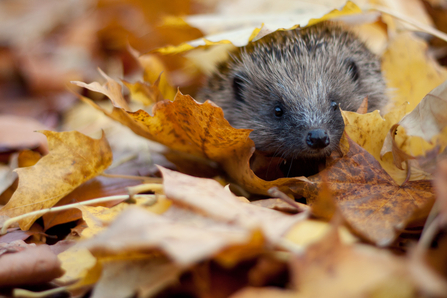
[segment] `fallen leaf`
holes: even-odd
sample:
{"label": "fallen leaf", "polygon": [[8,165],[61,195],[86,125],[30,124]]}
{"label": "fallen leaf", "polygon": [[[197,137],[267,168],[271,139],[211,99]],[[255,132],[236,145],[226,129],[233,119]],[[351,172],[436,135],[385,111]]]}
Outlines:
{"label": "fallen leaf", "polygon": [[8,229],[8,233],[4,235],[0,236],[0,245],[3,243],[10,243],[14,241],[21,240],[25,240],[29,238],[31,236],[35,234],[38,234],[38,232],[32,231],[25,231],[19,230],[9,231]]}
{"label": "fallen leaf", "polygon": [[22,285],[37,284],[48,282],[62,275],[64,271],[61,268],[57,257],[50,249],[47,245],[42,245],[35,247],[29,247],[22,251],[15,253],[11,253],[0,256],[0,286],[8,286],[10,287]]}
{"label": "fallen leaf", "polygon": [[112,102],[114,106],[121,107],[129,112],[130,109],[122,94],[122,89],[121,85],[114,80],[108,76],[100,69],[98,69],[100,73],[107,81],[105,84],[101,85],[99,83],[95,82],[88,84],[81,82],[75,81],[71,82],[78,86],[83,87],[90,90],[101,93],[107,96]]}
{"label": "fallen leaf", "polygon": [[[84,229],[80,232],[81,239],[86,239],[90,238],[94,236],[105,229],[123,210],[129,207],[129,204],[121,203],[117,205],[110,208],[99,206],[95,207],[91,206],[81,206],[78,208],[82,213],[82,217],[88,227]],[[134,200],[136,201],[134,205],[141,206],[147,210],[157,214],[161,214],[165,212],[171,205],[171,201],[165,199],[159,198],[156,203],[150,206],[144,206],[146,200],[137,198]]]}
{"label": "fallen leaf", "polygon": [[36,132],[38,130],[47,129],[44,125],[37,121],[31,118],[8,115],[2,115],[0,118],[0,127],[9,128],[0,130],[0,151],[6,151],[39,148],[42,150],[42,154],[48,152],[46,141],[44,136]]}
{"label": "fallen leaf", "polygon": [[128,297],[138,294],[142,297],[151,297],[170,284],[175,283],[184,269],[174,264],[165,258],[139,258],[105,262],[104,261],[102,274],[95,287],[92,293],[92,298]]}
{"label": "fallen leaf", "polygon": [[386,251],[362,244],[355,244],[347,245],[340,242],[336,230],[333,226],[326,235],[317,242],[313,244],[303,253],[295,257],[290,265],[292,272],[292,289],[288,290],[273,288],[246,288],[231,296],[233,298],[277,297],[282,298],[331,297],[413,297],[416,290],[414,283],[407,271],[406,263],[401,259]]}
{"label": "fallen leaf", "polygon": [[435,198],[430,181],[421,180],[408,182],[402,185],[398,185],[384,170],[376,159],[349,138],[350,151],[343,157],[338,159],[319,174],[309,177],[308,181],[304,181],[304,188],[295,190],[307,198],[307,203],[312,206],[319,199],[318,195],[323,183],[323,178],[328,184],[331,192],[343,217],[355,231],[367,239],[379,245],[387,245],[391,243],[415,212],[429,209],[425,208],[433,203]]}
{"label": "fallen leaf", "polygon": [[291,226],[300,221],[305,220],[308,214],[286,215],[277,211],[242,202],[234,195],[230,192],[224,189],[217,181],[210,179],[192,177],[184,174],[159,167],[163,177],[163,184],[165,195],[175,203],[192,208],[200,214],[203,214],[219,221],[230,223],[249,229],[261,228],[267,239],[272,243],[276,243]]}
{"label": "fallen leaf", "polygon": [[[9,201],[0,211],[0,215],[5,215],[11,217],[17,216],[25,213],[54,206],[59,200],[78,186],[89,179],[99,174],[103,171],[111,164],[112,158],[112,154],[110,148],[104,135],[98,140],[92,139],[75,131],[58,133],[57,132],[43,131],[42,133],[47,136],[50,150],[50,153],[39,160],[37,164],[31,167],[16,169],[19,176],[19,186]],[[28,230],[34,222],[39,216],[32,216],[21,220],[19,223],[22,230]]]}
{"label": "fallen leaf", "polygon": [[65,272],[63,275],[57,278],[57,281],[63,284],[67,284],[84,278],[87,274],[88,270],[94,267],[96,263],[96,258],[85,248],[83,248],[78,245],[74,245],[57,256],[59,261],[61,262],[61,267]]}
{"label": "fallen leaf", "polygon": [[26,248],[31,247],[29,246],[35,247],[35,243],[30,245],[23,241],[25,239],[21,240],[17,239],[16,240],[9,242],[4,242],[0,243],[0,256],[6,253],[13,253],[25,250]]}
{"label": "fallen leaf", "polygon": [[382,68],[387,85],[390,90],[396,90],[391,94],[392,103],[396,108],[407,102],[409,103],[408,110],[410,111],[414,109],[428,92],[442,83],[447,79],[447,70],[439,65],[436,61],[427,54],[427,44],[422,40],[417,38],[410,32],[404,32],[396,35],[390,42],[387,50],[382,57]]}
{"label": "fallen leaf", "polygon": [[[300,246],[304,250],[305,247],[310,248],[308,246],[322,240],[333,227],[331,223],[324,222],[315,220],[306,220],[308,221],[303,221],[296,224],[289,230],[284,238]],[[346,227],[341,226],[337,228],[341,242],[347,244],[351,244],[359,240],[353,235],[352,235]]]}
{"label": "fallen leaf", "polygon": [[[197,47],[224,44],[232,44],[239,47],[244,46],[251,41],[262,37],[277,30],[292,29],[299,27],[309,26],[320,22],[342,16],[361,13],[361,10],[354,3],[342,1],[337,5],[324,6],[307,5],[307,10],[303,9],[303,5],[300,5],[300,9],[294,10],[289,9],[276,16],[272,16],[268,19],[263,15],[257,15],[258,19],[253,24],[253,17],[244,22],[242,17],[237,18],[236,22],[243,22],[244,27],[235,25],[233,20],[232,25],[232,30],[206,36],[203,38],[183,43],[177,46],[169,46],[160,48],[155,51],[164,54],[174,54],[188,51]],[[214,23],[225,20],[225,17],[220,19],[216,16],[212,16],[208,18],[192,17],[186,18],[187,22],[196,27],[203,28],[207,31],[215,29],[211,27],[210,20]],[[339,9],[342,4],[344,4],[343,8]]]}
{"label": "fallen leaf", "polygon": [[345,123],[345,130],[351,139],[361,146],[372,155],[398,184],[402,184],[406,178],[406,172],[397,168],[394,163],[392,156],[385,156],[381,155],[382,147],[391,127],[401,119],[405,115],[408,104],[404,104],[396,107],[382,118],[378,110],[376,111],[362,115],[354,112],[342,111]]}
{"label": "fallen leaf", "polygon": [[222,249],[231,245],[249,243],[253,232],[239,227],[219,224],[208,221],[208,227],[205,226],[199,227],[174,221],[170,219],[147,211],[140,207],[131,207],[124,210],[108,228],[94,237],[84,242],[83,246],[89,249],[93,255],[116,255],[125,253],[148,252],[152,250],[164,252],[179,265],[188,265],[212,256]]}
{"label": "fallen leaf", "polygon": [[431,142],[435,136],[439,135],[447,125],[447,118],[445,114],[447,110],[447,80],[446,80],[427,94],[413,110],[399,121],[399,125],[405,128],[406,134],[410,136],[417,136],[429,142]]}
{"label": "fallen leaf", "polygon": [[292,264],[293,284],[300,297],[360,297],[366,295],[385,295],[389,297],[413,297],[415,290],[413,282],[407,273],[407,269],[403,260],[386,251],[380,250],[374,247],[359,244],[347,245],[341,243],[333,228],[323,239],[310,247],[302,256],[298,256]]}
{"label": "fallen leaf", "polygon": [[[164,64],[162,59],[158,55],[150,54],[141,55],[137,51],[133,50],[131,52],[143,69],[143,81],[157,88],[149,87],[143,83],[137,83],[132,86],[135,88],[129,88],[132,98],[139,99],[143,104],[148,105],[152,102],[152,103],[160,101],[164,99],[173,99],[176,93],[176,91],[169,77],[169,73],[167,68]],[[139,97],[137,96],[138,92],[131,92],[134,91],[139,91],[147,98]],[[125,85],[128,87],[129,83]]]}

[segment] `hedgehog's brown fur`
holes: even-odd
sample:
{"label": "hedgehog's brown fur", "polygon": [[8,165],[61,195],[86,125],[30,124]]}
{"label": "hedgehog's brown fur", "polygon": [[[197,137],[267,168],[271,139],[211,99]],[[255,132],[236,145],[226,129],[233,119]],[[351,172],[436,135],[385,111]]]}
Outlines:
{"label": "hedgehog's brown fur", "polygon": [[[344,129],[344,125],[340,111],[333,102],[339,103],[342,110],[356,111],[365,97],[368,98],[369,111],[382,108],[387,101],[385,93],[385,83],[382,77],[379,59],[351,32],[334,23],[324,22],[314,26],[290,31],[277,31],[234,52],[228,60],[218,66],[218,70],[208,78],[208,82],[198,95],[199,100],[210,99],[221,107],[227,120],[236,128],[249,128],[254,130],[250,135],[259,150],[288,159],[308,159],[325,157],[338,147],[339,141]],[[326,130],[331,144],[320,150],[315,150],[306,145],[306,136],[309,130],[319,128]],[[275,110],[279,106],[283,113],[280,117],[275,116]]]}

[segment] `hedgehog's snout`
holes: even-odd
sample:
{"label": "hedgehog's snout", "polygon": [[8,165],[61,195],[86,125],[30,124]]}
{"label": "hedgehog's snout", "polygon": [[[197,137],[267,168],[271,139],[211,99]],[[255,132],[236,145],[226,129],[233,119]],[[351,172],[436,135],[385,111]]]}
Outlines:
{"label": "hedgehog's snout", "polygon": [[309,131],[306,137],[306,142],[309,147],[313,149],[322,149],[326,147],[330,144],[330,139],[325,129],[315,129],[310,131]]}

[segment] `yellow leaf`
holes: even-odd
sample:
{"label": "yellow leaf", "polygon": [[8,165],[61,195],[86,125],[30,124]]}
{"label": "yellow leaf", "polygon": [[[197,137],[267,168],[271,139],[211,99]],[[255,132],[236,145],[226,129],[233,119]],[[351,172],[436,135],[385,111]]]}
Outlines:
{"label": "yellow leaf", "polygon": [[406,171],[399,170],[394,164],[391,156],[387,156],[381,157],[381,149],[387,135],[392,125],[396,123],[405,115],[407,104],[399,105],[382,118],[378,111],[366,114],[360,114],[346,111],[342,111],[345,123],[345,130],[351,139],[361,146],[374,157],[394,180],[399,184],[404,182],[406,175]]}
{"label": "yellow leaf", "polygon": [[87,275],[87,271],[94,267],[96,263],[96,258],[85,248],[80,247],[76,245],[71,247],[62,253],[58,254],[58,258],[61,262],[61,267],[65,270],[65,274],[61,277],[56,280],[59,282],[64,283],[68,283],[83,278]]}
{"label": "yellow leaf", "polygon": [[[84,182],[96,176],[104,171],[112,163],[112,152],[104,134],[101,139],[96,140],[86,136],[76,131],[68,132],[61,132],[41,131],[47,136],[50,153],[39,160],[35,166],[17,169],[19,180],[18,188],[14,193],[9,202],[0,211],[0,215],[5,215],[10,217],[14,217],[26,213],[54,206],[59,200]],[[22,230],[28,230],[34,222],[39,216],[30,216],[20,221],[19,224]]]}
{"label": "yellow leaf", "polygon": [[[89,206],[81,206],[77,208],[82,211],[82,216],[88,227],[82,231],[81,235],[81,239],[86,239],[90,238],[94,236],[105,229],[108,225],[111,222],[125,209],[129,207],[129,204],[125,203],[122,203],[110,208],[99,206],[95,207]],[[155,204],[147,207],[142,205],[146,202],[146,199],[140,198],[136,198],[136,205],[143,207],[147,210],[157,214],[161,214],[165,212],[171,206],[172,202],[166,198],[160,197]]]}
{"label": "yellow leaf", "polygon": [[397,108],[406,102],[409,102],[408,110],[411,111],[415,108],[428,92],[447,80],[447,70],[439,65],[436,61],[427,54],[427,44],[422,40],[417,38],[410,32],[405,32],[397,35],[391,41],[387,50],[382,57],[382,69],[389,89],[392,90],[391,96],[392,102]]}
{"label": "yellow leaf", "polygon": [[161,94],[163,98],[172,100],[176,93],[176,89],[172,85],[167,74],[167,69],[160,58],[156,54],[151,54],[139,55],[139,53],[134,50],[132,52],[135,57],[138,61],[143,69],[143,80],[148,83],[153,84],[158,86],[158,89]]}
{"label": "yellow leaf", "polygon": [[[297,223],[289,230],[284,238],[292,242],[301,246],[307,246],[311,244],[324,238],[327,234],[333,227],[330,223],[320,221],[312,220],[306,220]],[[356,242],[357,238],[352,235],[345,227],[339,227],[338,231],[341,242],[345,244],[350,244]]]}

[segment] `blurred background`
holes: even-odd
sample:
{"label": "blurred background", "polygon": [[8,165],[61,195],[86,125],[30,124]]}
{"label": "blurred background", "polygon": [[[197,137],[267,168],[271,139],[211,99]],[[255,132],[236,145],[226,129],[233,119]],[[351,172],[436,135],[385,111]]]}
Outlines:
{"label": "blurred background", "polygon": [[[145,53],[146,61],[155,72],[145,79],[154,82],[162,70],[163,96],[171,100],[178,87],[185,94],[194,94],[204,77],[202,71],[206,66],[199,67],[195,62],[203,60],[187,52],[163,55],[153,51],[159,47],[174,46],[211,34],[233,30],[246,26],[260,26],[263,20],[271,18],[273,14],[290,13],[315,13],[318,8],[342,7],[345,1],[332,0],[306,1],[257,1],[255,6],[251,1],[241,0],[218,1],[214,0],[126,0],[44,0],[38,1],[16,0],[5,0],[0,2],[0,143],[1,161],[6,162],[12,152],[25,148],[39,148],[42,153],[46,152],[45,139],[31,131],[40,129],[63,130],[78,129],[88,134],[88,126],[91,131],[104,127],[92,127],[90,122],[82,122],[88,113],[84,110],[74,111],[79,102],[74,92],[78,92],[100,102],[105,96],[74,86],[70,81],[104,82],[98,71],[98,67],[111,77],[133,82],[140,77],[143,70],[136,57]],[[418,0],[400,1],[356,1],[358,5],[378,4],[442,31],[447,32],[447,0]],[[447,44],[431,35],[418,33],[428,42],[429,52],[443,65],[447,65]]]}

